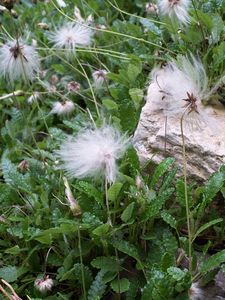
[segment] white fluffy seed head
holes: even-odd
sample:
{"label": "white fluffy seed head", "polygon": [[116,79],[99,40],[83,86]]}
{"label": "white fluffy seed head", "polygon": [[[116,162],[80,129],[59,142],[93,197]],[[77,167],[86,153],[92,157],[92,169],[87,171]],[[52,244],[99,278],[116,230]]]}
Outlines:
{"label": "white fluffy seed head", "polygon": [[92,41],[93,31],[89,28],[87,24],[79,23],[73,24],[75,23],[65,23],[62,27],[58,29],[53,33],[49,35],[49,40],[53,43],[55,48],[62,49],[66,50],[66,55],[70,55],[74,53],[76,49],[76,47],[86,47],[90,45],[91,45]]}
{"label": "white fluffy seed head", "polygon": [[204,68],[200,61],[199,61],[193,56],[188,57],[184,56],[178,56],[177,60],[167,63],[164,67],[154,69],[151,74],[151,83],[148,90],[147,98],[151,99],[159,109],[162,109],[165,115],[169,117],[179,117],[181,118],[184,113],[191,123],[201,123],[200,120],[202,104],[201,101],[207,96],[208,79]]}
{"label": "white fluffy seed head", "polygon": [[98,70],[94,72],[93,71],[92,76],[94,81],[94,85],[96,89],[100,89],[105,81],[106,79],[106,75],[109,73],[105,70]]}
{"label": "white fluffy seed head", "polygon": [[189,15],[188,14],[188,9],[190,4],[190,0],[158,0],[158,6],[160,11],[162,15],[168,15],[172,20],[175,16],[180,23],[185,24],[189,23],[190,19]]}
{"label": "white fluffy seed head", "polygon": [[54,284],[53,280],[50,278],[48,277],[50,276],[45,276],[45,277],[40,279],[36,279],[34,285],[36,289],[42,293],[47,292],[45,291],[50,291],[52,288]]}
{"label": "white fluffy seed head", "polygon": [[62,168],[65,169],[70,177],[81,178],[89,177],[96,178],[101,177],[106,178],[107,182],[112,183],[115,181],[118,172],[118,168],[116,162],[118,159],[122,157],[128,145],[128,139],[123,136],[114,128],[105,125],[101,128],[92,130],[88,129],[78,134],[75,139],[70,138],[62,145],[60,150],[56,152],[63,162]]}
{"label": "white fluffy seed head", "polygon": [[40,66],[38,54],[34,47],[26,44],[22,39],[15,40],[9,41],[0,48],[0,74],[8,79],[12,82],[18,80],[22,80],[26,82],[28,81],[32,81],[35,77],[39,70]]}
{"label": "white fluffy seed head", "polygon": [[53,107],[50,113],[52,114],[63,115],[67,115],[71,113],[75,108],[74,104],[73,102],[68,100],[69,101],[62,102],[62,103],[58,101],[54,103],[53,102]]}

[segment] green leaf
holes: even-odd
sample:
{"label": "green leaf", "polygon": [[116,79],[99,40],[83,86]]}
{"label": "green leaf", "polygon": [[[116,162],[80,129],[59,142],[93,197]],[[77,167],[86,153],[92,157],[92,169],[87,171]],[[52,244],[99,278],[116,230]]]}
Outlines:
{"label": "green leaf", "polygon": [[[178,179],[176,183],[176,198],[179,203],[182,207],[184,207],[186,206],[185,195],[185,187],[183,179]],[[191,207],[193,202],[192,197],[192,187],[190,186],[188,186],[188,199],[189,207]]]}
{"label": "green leaf", "polygon": [[82,192],[89,196],[89,197],[93,197],[101,206],[103,202],[103,198],[101,192],[98,190],[91,184],[87,182],[83,181],[80,181],[76,183],[75,188],[81,192]]}
{"label": "green leaf", "polygon": [[134,103],[134,104],[136,108],[136,110],[138,110],[140,106],[143,99],[144,94],[143,91],[143,90],[137,88],[133,88],[129,90],[129,94]]}
{"label": "green leaf", "polygon": [[116,257],[110,257],[100,256],[102,257],[98,257],[92,260],[91,265],[96,268],[101,269],[106,272],[109,271],[118,271],[119,265],[118,267],[118,263]]}
{"label": "green leaf", "polygon": [[16,281],[18,276],[17,273],[17,268],[13,266],[8,266],[0,268],[0,278],[1,278],[8,282],[9,283]]}
{"label": "green leaf", "polygon": [[7,158],[7,154],[5,153],[2,157],[2,170],[4,179],[6,183],[17,189],[21,189],[23,191],[27,193],[30,193],[31,186],[30,181],[29,174],[25,174],[25,175],[22,174],[17,171],[17,167]]}
{"label": "green leaf", "polygon": [[114,203],[116,201],[119,194],[123,185],[122,183],[118,182],[114,183],[108,190],[108,195],[109,201],[113,202]]}
{"label": "green leaf", "polygon": [[192,242],[196,239],[199,234],[203,232],[203,231],[216,224],[223,221],[223,219],[222,218],[218,218],[218,219],[213,220],[203,225],[198,229],[193,238]]}
{"label": "green leaf", "polygon": [[90,288],[88,292],[88,300],[96,300],[101,299],[105,291],[106,287],[105,283],[103,281],[104,271],[100,270],[96,276],[90,287]]}
{"label": "green leaf", "polygon": [[208,261],[203,262],[203,263],[200,269],[200,272],[204,274],[205,273],[206,273],[214,268],[218,267],[220,264],[225,262],[225,250],[223,250],[213,255],[206,260]]}
{"label": "green leaf", "polygon": [[212,201],[218,192],[219,192],[223,185],[225,180],[225,173],[220,171],[213,174],[205,185],[204,190],[203,188],[204,201],[207,205]]}
{"label": "green leaf", "polygon": [[114,101],[110,99],[104,99],[102,100],[103,106],[105,106],[107,110],[118,110],[118,104]]}
{"label": "green leaf", "polygon": [[166,211],[162,211],[161,214],[162,219],[173,228],[176,229],[176,225],[177,223],[175,218]]}
{"label": "green leaf", "polygon": [[214,15],[212,18],[213,23],[212,32],[211,30],[211,35],[210,39],[213,44],[218,43],[220,40],[220,36],[224,29],[224,26],[222,18],[218,15]]}
{"label": "green leaf", "polygon": [[120,279],[115,279],[115,280],[110,283],[112,284],[110,284],[113,290],[117,293],[121,293],[125,292],[129,290],[130,283],[128,279],[127,278],[124,278]]}
{"label": "green leaf", "polygon": [[134,64],[133,63],[128,65],[128,72],[127,70],[128,79],[133,82],[136,80],[137,76],[141,73],[142,69],[142,67],[141,63],[136,62],[138,63]]}
{"label": "green leaf", "polygon": [[155,187],[155,186],[159,180],[165,173],[168,169],[174,162],[174,158],[167,158],[161,162],[156,168],[153,174],[150,185],[150,189],[154,189]]}
{"label": "green leaf", "polygon": [[182,270],[176,267],[171,267],[167,269],[168,274],[174,278],[172,279],[176,279],[174,280],[179,281],[183,279],[186,275],[188,271],[186,270]]}
{"label": "green leaf", "polygon": [[75,280],[79,281],[80,284],[82,284],[82,273],[83,273],[86,286],[90,286],[91,283],[93,279],[92,276],[92,274],[89,268],[88,267],[83,265],[79,263],[75,263],[77,264],[74,264],[73,268],[68,271],[63,273],[63,275],[60,279],[59,281],[71,280]]}
{"label": "green leaf", "polygon": [[132,244],[126,241],[122,240],[118,240],[113,243],[113,246],[119,250],[119,251],[124,253],[134,258],[138,261],[140,260],[139,253],[138,254],[138,249]]}
{"label": "green leaf", "polygon": [[174,191],[174,189],[172,188],[170,188],[165,191],[163,191],[160,195],[153,199],[152,199],[147,208],[144,212],[143,214],[142,221],[144,221],[149,220],[153,218],[159,213],[163,206],[166,201],[167,201]]}
{"label": "green leaf", "polygon": [[93,230],[93,234],[97,235],[98,236],[104,236],[109,232],[110,226],[109,224],[103,224],[97,227],[97,228]]}
{"label": "green leaf", "polygon": [[123,212],[121,216],[122,221],[125,223],[126,223],[131,219],[135,206],[135,202],[133,202],[129,204]]}
{"label": "green leaf", "polygon": [[218,171],[212,175],[206,183],[202,190],[203,196],[203,200],[198,210],[198,218],[200,218],[204,215],[205,207],[209,205],[213,200],[217,194],[221,189],[223,186],[225,179],[225,172],[221,171]]}
{"label": "green leaf", "polygon": [[20,253],[21,251],[21,250],[17,244],[16,246],[6,249],[4,252],[9,254],[16,255]]}

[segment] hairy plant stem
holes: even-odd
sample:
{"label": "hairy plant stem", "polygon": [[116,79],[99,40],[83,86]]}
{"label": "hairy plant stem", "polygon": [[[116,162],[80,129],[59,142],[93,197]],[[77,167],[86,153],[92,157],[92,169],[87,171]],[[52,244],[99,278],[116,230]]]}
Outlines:
{"label": "hairy plant stem", "polygon": [[105,180],[105,195],[106,203],[107,213],[108,219],[108,223],[112,228],[112,223],[110,210],[109,205],[108,190],[108,183],[106,177]]}
{"label": "hairy plant stem", "polygon": [[82,71],[86,78],[91,91],[92,96],[94,101],[95,106],[98,117],[100,117],[100,113],[98,108],[98,104],[93,90],[91,83],[87,74],[81,63],[77,57],[76,59],[77,61],[82,70]]}
{"label": "hairy plant stem", "polygon": [[181,118],[180,123],[181,132],[182,140],[182,147],[183,165],[184,184],[185,200],[186,215],[188,234],[188,248],[189,266],[189,270],[191,274],[192,268],[192,238],[191,229],[190,214],[188,198],[187,179],[187,164],[186,155],[185,142],[183,126],[184,117],[187,110],[185,110]]}
{"label": "hairy plant stem", "polygon": [[52,247],[50,247],[46,255],[45,261],[44,264],[44,275],[45,277],[47,266],[47,262],[49,255],[49,254],[52,249]]}
{"label": "hairy plant stem", "polygon": [[80,227],[78,224],[78,245],[80,260],[81,268],[82,284],[83,292],[84,296],[84,300],[87,300],[86,289],[85,285],[84,270],[83,261],[82,254],[81,239],[80,231]]}

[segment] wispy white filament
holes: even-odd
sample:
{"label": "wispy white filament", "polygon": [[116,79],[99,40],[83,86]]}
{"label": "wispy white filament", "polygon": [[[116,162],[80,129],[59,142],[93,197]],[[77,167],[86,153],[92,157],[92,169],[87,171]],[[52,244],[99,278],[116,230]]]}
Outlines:
{"label": "wispy white filament", "polygon": [[12,82],[17,80],[30,81],[34,79],[40,67],[38,54],[34,47],[26,44],[21,38],[16,40],[9,41],[0,48],[0,76],[3,76],[7,78]]}
{"label": "wispy white filament", "polygon": [[78,47],[86,47],[90,45],[91,45],[92,41],[93,31],[88,27],[89,26],[82,23],[73,23],[69,22],[71,23],[65,23],[62,27],[58,29],[53,33],[49,35],[49,38],[54,45],[55,48],[62,49],[66,50],[66,54],[70,55],[70,54],[75,52],[77,46]]}
{"label": "wispy white filament", "polygon": [[189,0],[158,0],[158,6],[162,15],[167,15],[171,18],[173,19],[174,17],[177,18],[180,23],[187,24],[190,20],[190,18],[188,14],[188,9],[191,1]]}
{"label": "wispy white filament", "polygon": [[93,71],[92,76],[94,81],[94,85],[96,89],[100,89],[105,81],[106,80],[106,76],[108,72],[105,70],[98,70],[94,72]]}
{"label": "wispy white filament", "polygon": [[[193,117],[196,118],[200,115],[202,106],[201,101],[207,96],[208,79],[204,68],[200,61],[193,56],[188,57],[184,56],[178,56],[177,60],[168,63],[164,66],[160,68],[156,68],[151,72],[152,79],[148,90],[148,94],[147,98],[151,98],[156,105],[163,110],[166,116],[177,117],[181,118],[185,111],[189,119]],[[188,102],[189,96],[196,100],[194,103],[195,107]]]}
{"label": "wispy white filament", "polygon": [[47,276],[44,278],[40,279],[36,279],[34,284],[35,288],[41,292],[42,293],[47,292],[45,291],[50,291],[52,288],[54,284],[53,280]]}
{"label": "wispy white filament", "polygon": [[70,114],[75,108],[75,107],[73,102],[68,100],[69,101],[62,102],[62,103],[58,101],[54,103],[53,102],[53,107],[51,111],[52,114],[63,115]]}
{"label": "wispy white filament", "polygon": [[92,130],[88,129],[78,134],[76,138],[70,138],[62,145],[60,150],[56,152],[64,163],[63,167],[67,172],[70,177],[81,178],[89,177],[96,178],[100,176],[106,178],[107,182],[112,183],[115,181],[118,171],[118,169],[116,161],[122,157],[128,145],[128,140],[117,131],[116,129],[109,126],[104,126],[101,128]]}

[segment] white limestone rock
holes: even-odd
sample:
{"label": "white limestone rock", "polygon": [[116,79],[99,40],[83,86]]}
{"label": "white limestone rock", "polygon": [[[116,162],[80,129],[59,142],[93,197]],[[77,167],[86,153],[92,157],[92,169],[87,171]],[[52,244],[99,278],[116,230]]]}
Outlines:
{"label": "white limestone rock", "polygon": [[[146,99],[146,103],[142,110],[138,126],[135,133],[134,139],[136,148],[141,162],[145,162],[150,159],[157,164],[164,158],[170,156],[175,158],[179,169],[177,174],[182,174],[183,170],[182,144],[181,125],[180,116],[165,116],[165,103],[161,93],[157,84],[153,82],[149,86]],[[214,172],[218,170],[225,161],[225,110],[224,106],[211,107],[200,104],[201,114],[205,116],[202,121],[193,127],[184,120],[184,131],[186,151],[188,176],[193,179],[200,180],[205,180]]]}

